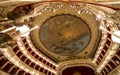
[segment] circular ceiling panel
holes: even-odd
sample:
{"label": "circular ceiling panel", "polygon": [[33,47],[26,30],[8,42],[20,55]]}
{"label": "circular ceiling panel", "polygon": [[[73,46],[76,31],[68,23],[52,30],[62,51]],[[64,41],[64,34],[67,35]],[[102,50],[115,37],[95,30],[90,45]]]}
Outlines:
{"label": "circular ceiling panel", "polygon": [[80,18],[79,17],[68,14],[63,14],[59,15],[53,16],[46,20],[43,24],[40,30],[40,39],[44,47],[53,52],[61,55],[72,55],[77,53],[81,51],[86,47],[89,42],[90,38],[90,31],[88,25]]}

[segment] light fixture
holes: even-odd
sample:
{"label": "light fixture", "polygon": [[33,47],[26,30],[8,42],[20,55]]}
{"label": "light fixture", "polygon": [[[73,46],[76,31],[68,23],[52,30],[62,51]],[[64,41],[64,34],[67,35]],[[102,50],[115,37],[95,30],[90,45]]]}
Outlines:
{"label": "light fixture", "polygon": [[105,14],[103,12],[99,11],[94,15],[96,15],[96,19],[99,20],[104,19],[105,18]]}
{"label": "light fixture", "polygon": [[78,13],[79,15],[81,12],[81,10],[79,10]]}
{"label": "light fixture", "polygon": [[[112,35],[112,40],[117,43],[120,43],[120,30],[113,32],[115,35]],[[115,36],[116,35],[118,36]]]}
{"label": "light fixture", "polygon": [[97,20],[99,20],[103,17],[102,16],[101,14],[97,14],[96,16]]}
{"label": "light fixture", "polygon": [[16,27],[16,31],[20,31],[22,33],[16,37],[18,37],[23,36],[21,37],[28,36],[30,32],[31,31],[32,31],[38,28],[38,26],[34,26],[34,27],[30,29],[27,25],[24,25],[20,27]]}
{"label": "light fixture", "polygon": [[[16,27],[16,31],[20,31],[22,35],[20,36],[25,36],[29,35],[29,31],[28,33],[29,29],[30,28],[26,25],[24,25],[20,27]],[[23,35],[23,33],[24,33],[24,34]]]}
{"label": "light fixture", "polygon": [[16,26],[13,26],[13,27],[6,29],[2,31],[1,32],[1,33],[5,33],[16,28]]}
{"label": "light fixture", "polygon": [[100,24],[100,29],[110,34],[111,34],[112,38],[113,41],[120,44],[120,30],[114,31],[116,32],[111,32],[106,29],[101,25]]}

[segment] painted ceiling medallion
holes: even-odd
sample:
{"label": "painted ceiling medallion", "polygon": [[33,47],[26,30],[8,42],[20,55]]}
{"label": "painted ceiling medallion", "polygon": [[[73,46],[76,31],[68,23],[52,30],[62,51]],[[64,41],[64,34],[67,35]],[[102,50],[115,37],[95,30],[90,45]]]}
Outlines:
{"label": "painted ceiling medallion", "polygon": [[90,38],[90,32],[89,28],[85,22],[78,17],[76,16],[65,14],[61,14],[63,15],[57,15],[50,18],[45,21],[42,26],[40,30],[40,39],[44,47],[53,52],[60,55],[71,55],[76,54],[83,50],[86,47],[89,42]]}

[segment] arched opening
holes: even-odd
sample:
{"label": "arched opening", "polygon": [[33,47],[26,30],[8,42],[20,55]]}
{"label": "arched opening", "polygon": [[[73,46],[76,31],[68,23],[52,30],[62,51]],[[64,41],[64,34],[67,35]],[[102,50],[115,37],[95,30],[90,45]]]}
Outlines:
{"label": "arched opening", "polygon": [[79,66],[75,67],[71,67],[66,69],[62,72],[62,75],[95,75],[95,74],[94,70],[88,67],[83,66],[77,67]]}

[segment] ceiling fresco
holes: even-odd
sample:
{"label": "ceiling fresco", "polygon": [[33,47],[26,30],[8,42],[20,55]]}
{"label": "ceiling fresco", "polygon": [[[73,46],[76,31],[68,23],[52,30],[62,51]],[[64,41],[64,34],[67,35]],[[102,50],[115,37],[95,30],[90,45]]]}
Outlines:
{"label": "ceiling fresco", "polygon": [[90,31],[88,27],[84,21],[83,21],[79,18],[75,16],[71,15],[69,15],[65,14],[67,15],[62,14],[64,15],[59,15],[52,17],[45,21],[45,22],[41,28],[40,31],[40,38],[44,46],[49,50],[58,54],[65,55],[72,55],[77,53],[84,49],[88,43],[90,39]]}

